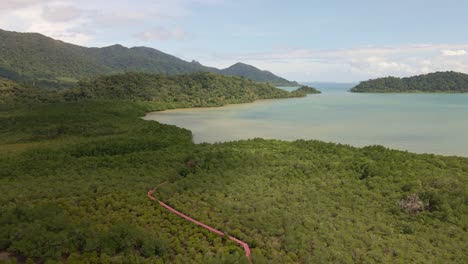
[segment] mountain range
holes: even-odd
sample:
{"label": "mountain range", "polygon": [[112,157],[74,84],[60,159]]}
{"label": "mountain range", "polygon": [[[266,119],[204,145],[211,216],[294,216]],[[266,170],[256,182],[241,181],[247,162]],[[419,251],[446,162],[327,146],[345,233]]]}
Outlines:
{"label": "mountain range", "polygon": [[104,75],[128,72],[159,73],[172,75],[199,72],[211,72],[224,75],[244,77],[253,81],[268,83],[279,86],[297,86],[298,84],[277,76],[270,72],[261,70],[253,66],[241,63],[237,63],[225,69],[219,69],[202,65],[196,61],[189,62],[149,47],[136,47],[128,48],[118,44],[101,48],[90,48],[67,43],[36,33],[22,33],[0,30],[0,76],[17,81],[31,83],[38,86],[58,87],[73,85],[80,79]]}

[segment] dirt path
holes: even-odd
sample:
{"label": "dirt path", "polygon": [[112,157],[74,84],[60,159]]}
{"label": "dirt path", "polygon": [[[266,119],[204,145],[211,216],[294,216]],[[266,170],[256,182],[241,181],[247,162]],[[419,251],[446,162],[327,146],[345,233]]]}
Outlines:
{"label": "dirt path", "polygon": [[[150,190],[147,194],[148,198],[152,200],[153,201],[158,201],[161,206],[162,206],[173,213],[183,218],[204,228],[208,230],[221,236],[225,236],[226,235],[222,232],[205,224],[190,217],[180,212],[161,201],[157,200],[152,194],[156,191],[154,190]],[[245,252],[245,254],[249,262],[251,263],[251,261],[250,257],[251,253],[250,248],[248,244],[234,237],[230,236],[228,236],[229,239],[237,243],[242,246]]]}

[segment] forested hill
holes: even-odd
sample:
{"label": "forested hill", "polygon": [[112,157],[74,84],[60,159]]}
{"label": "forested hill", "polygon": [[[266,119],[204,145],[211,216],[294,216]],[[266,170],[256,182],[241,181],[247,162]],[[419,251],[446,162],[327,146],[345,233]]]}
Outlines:
{"label": "forested hill", "polygon": [[268,71],[263,71],[253,66],[242,63],[237,63],[229,67],[220,71],[220,73],[224,75],[235,76],[240,76],[259,82],[267,82],[279,86],[298,86],[298,82],[292,82],[280,77],[279,77]]}
{"label": "forested hill", "polygon": [[194,107],[203,106],[217,106],[234,103],[240,103],[251,102],[260,99],[284,98],[291,97],[304,96],[304,93],[291,93],[264,83],[257,83],[240,77],[224,76],[212,73],[199,73],[179,75],[174,76],[158,74],[129,73],[109,76],[102,76],[89,81],[83,81],[79,83],[78,87],[70,90],[65,93],[65,100],[72,100],[90,99],[99,100],[123,100],[146,101],[154,101],[177,104],[182,103],[188,106]]}
{"label": "forested hill", "polygon": [[[94,77],[99,75],[129,72],[163,73],[172,75],[199,72],[214,72],[223,74],[223,70],[204,66],[195,61],[188,62],[152,48],[144,47],[137,47],[129,48],[119,45],[115,45],[102,48],[89,48],[71,44],[56,40],[37,33],[20,33],[0,30],[0,76],[17,81],[25,82],[45,87],[73,85],[77,80],[87,77]],[[275,85],[284,85],[288,81],[268,72],[263,72],[253,67],[256,72],[237,74],[231,72],[227,75],[243,76],[257,82],[268,82]]]}
{"label": "forested hill", "polygon": [[446,72],[438,72],[404,78],[390,77],[380,78],[362,82],[350,90],[352,92],[385,93],[394,93],[417,92],[454,92],[463,93],[468,92],[468,75],[451,71]]}
{"label": "forested hill", "polygon": [[213,73],[197,73],[178,75],[152,74],[142,73],[124,73],[113,75],[107,75],[80,81],[75,87],[65,90],[59,91],[44,89],[37,89],[28,85],[16,83],[6,79],[0,79],[0,104],[6,107],[17,104],[29,104],[51,102],[103,100],[108,101],[124,101],[155,102],[165,104],[164,108],[187,107],[220,106],[227,104],[252,102],[259,99],[266,99],[296,97],[304,97],[306,93],[299,91],[288,92],[265,83],[258,83],[239,77],[221,75]]}

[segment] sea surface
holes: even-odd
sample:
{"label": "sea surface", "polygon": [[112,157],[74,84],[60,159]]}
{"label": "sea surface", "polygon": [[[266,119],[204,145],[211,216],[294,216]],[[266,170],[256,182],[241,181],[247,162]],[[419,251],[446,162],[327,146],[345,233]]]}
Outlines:
{"label": "sea surface", "polygon": [[[367,94],[346,92],[350,87],[323,83],[319,88],[323,94],[310,95],[305,98],[270,100],[263,100],[252,103],[213,108],[181,109],[149,113],[143,118],[190,129],[193,133],[195,142],[219,142],[260,137],[263,138],[289,140],[304,139],[315,139],[330,142],[349,144],[354,146],[381,145],[391,148],[419,153],[430,153],[446,155],[468,156],[468,94]],[[281,87],[287,91],[293,88]]]}

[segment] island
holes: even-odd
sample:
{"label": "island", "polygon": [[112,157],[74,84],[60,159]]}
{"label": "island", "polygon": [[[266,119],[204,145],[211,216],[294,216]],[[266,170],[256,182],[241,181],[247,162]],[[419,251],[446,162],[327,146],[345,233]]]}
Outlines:
{"label": "island", "polygon": [[445,72],[438,72],[415,76],[402,78],[394,77],[388,77],[373,79],[359,83],[359,84],[350,90],[351,92],[366,93],[464,93],[468,92],[468,76],[467,74],[450,71]]}
{"label": "island", "polygon": [[300,87],[293,92],[295,92],[307,94],[319,94],[322,92],[316,89],[316,88],[304,85]]}
{"label": "island", "polygon": [[14,81],[28,84],[46,89],[57,88],[63,89],[74,87],[79,80],[86,78],[93,78],[103,75],[111,75],[119,73],[133,72],[157,74],[177,75],[204,72],[216,73],[221,75],[241,77],[255,82],[266,83],[275,86],[299,86],[297,82],[288,80],[272,73],[244,63],[237,63],[225,69],[220,69],[203,65],[195,60],[189,62],[172,55],[150,47],[133,47],[129,48],[118,44],[100,48],[91,48],[63,42],[38,33],[23,33],[7,31],[0,29],[0,75]]}

